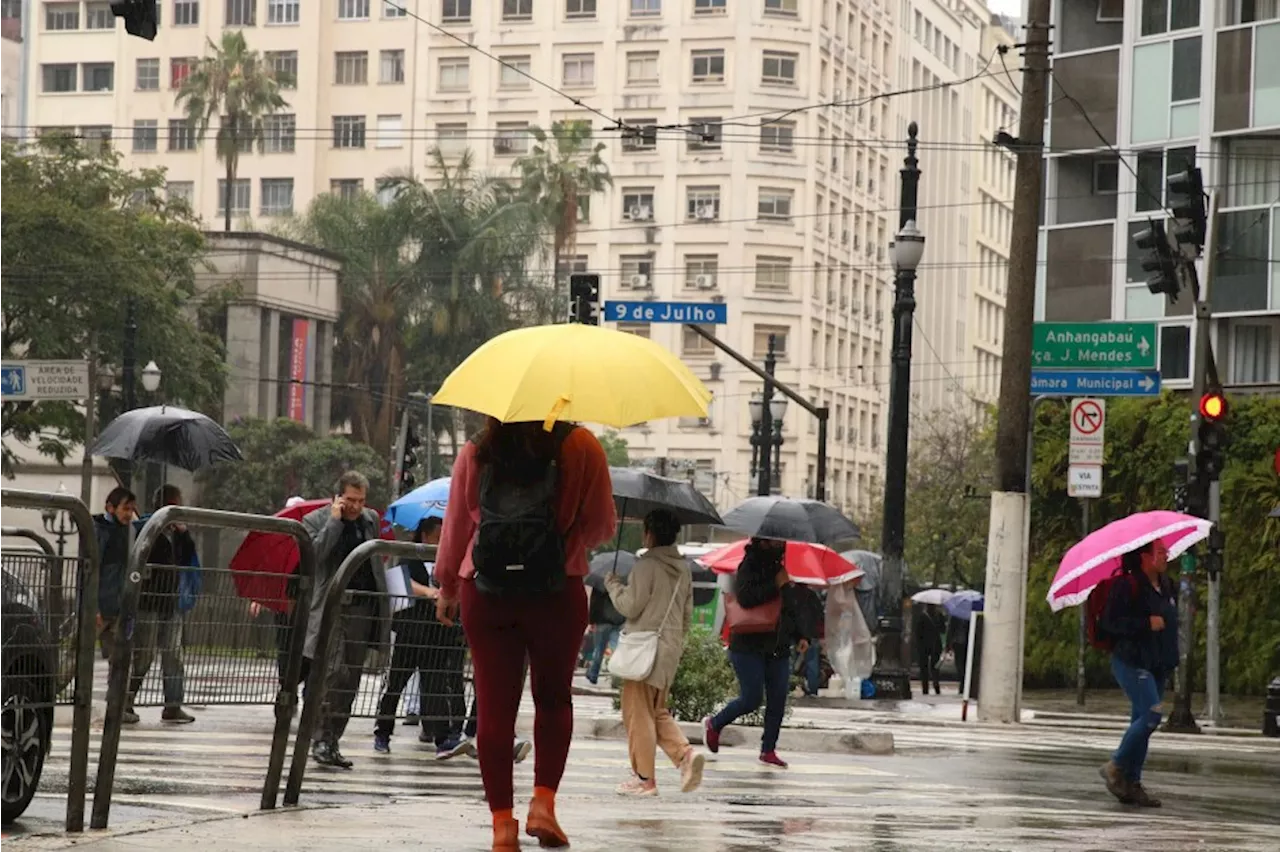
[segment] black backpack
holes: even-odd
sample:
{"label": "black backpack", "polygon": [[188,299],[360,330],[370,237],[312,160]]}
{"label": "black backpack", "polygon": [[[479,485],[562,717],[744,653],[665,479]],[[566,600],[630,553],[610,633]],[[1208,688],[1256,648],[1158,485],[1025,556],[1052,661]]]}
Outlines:
{"label": "black backpack", "polygon": [[504,473],[497,464],[488,464],[481,467],[479,491],[480,519],[472,553],[477,589],[485,594],[543,594],[559,591],[565,582],[566,537],[558,530],[557,511],[559,488],[559,449],[576,426],[557,422],[553,429],[555,451],[539,475],[518,480]]}

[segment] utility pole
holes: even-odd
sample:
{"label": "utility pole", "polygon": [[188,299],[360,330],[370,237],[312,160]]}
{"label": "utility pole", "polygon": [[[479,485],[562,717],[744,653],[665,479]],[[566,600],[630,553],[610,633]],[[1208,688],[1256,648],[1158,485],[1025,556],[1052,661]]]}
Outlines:
{"label": "utility pole", "polygon": [[774,390],[773,376],[776,370],[776,336],[770,333],[764,368],[766,374],[762,398],[762,414],[760,424],[760,463],[758,473],[757,496],[768,497],[772,492],[772,484],[773,418],[771,407]]}
{"label": "utility pole", "polygon": [[92,330],[89,335],[88,352],[88,377],[89,395],[86,400],[85,417],[84,453],[81,465],[81,478],[80,499],[87,507],[93,508],[92,492],[93,478],[93,458],[90,450],[95,441],[97,425],[96,421],[98,385],[98,371],[97,334]]}
{"label": "utility pole", "polygon": [[[1086,681],[1087,607],[1082,605],[1078,607],[1079,615],[1077,658],[1077,671],[1076,702],[1078,706],[1085,706]],[[1086,537],[1092,532],[1090,512],[1091,500],[1087,498],[1080,499],[1082,518],[1081,540]]]}
{"label": "utility pole", "polygon": [[1051,0],[1029,0],[1024,51],[1025,62],[1020,111],[1019,136],[1014,147],[1017,156],[996,442],[997,491],[992,494],[985,589],[984,636],[979,712],[981,720],[1014,723],[1020,720],[1020,707],[1029,526],[1029,495],[1026,489],[1028,436],[1031,401],[1031,358],[1040,206],[1043,194],[1044,126],[1048,102],[1051,17]]}
{"label": "utility pole", "polygon": [[[126,318],[122,352],[122,384],[123,412],[132,411],[136,406],[136,340],[138,328],[136,318],[136,301],[131,295],[126,301]],[[132,477],[132,462],[128,458],[119,462],[118,470],[120,483],[127,488],[131,487]]]}

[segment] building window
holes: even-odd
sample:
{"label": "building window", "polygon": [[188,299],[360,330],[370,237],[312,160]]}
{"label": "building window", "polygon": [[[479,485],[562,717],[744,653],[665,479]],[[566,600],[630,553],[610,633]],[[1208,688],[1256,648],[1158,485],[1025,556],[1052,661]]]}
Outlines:
{"label": "building window", "polygon": [[194,198],[194,182],[190,181],[173,181],[167,183],[165,188],[167,200],[172,203],[182,202],[191,208]]}
{"label": "building window", "polygon": [[652,151],[656,149],[657,143],[657,125],[655,119],[638,119],[628,123],[623,133],[622,146],[624,152]]}
{"label": "building window", "polygon": [[109,3],[103,2],[91,2],[86,4],[86,30],[112,30],[115,26],[115,17],[112,12]]}
{"label": "building window", "polygon": [[83,91],[90,92],[111,92],[114,88],[114,63],[86,63],[82,66],[83,82]]}
{"label": "building window", "polygon": [[520,88],[525,89],[530,88],[531,60],[529,55],[501,57],[499,88],[508,89]]}
{"label": "building window", "polygon": [[335,52],[335,84],[342,85],[366,85],[368,80],[368,51],[354,51],[352,52]]}
{"label": "building window", "polygon": [[1274,379],[1272,365],[1272,329],[1270,325],[1235,322],[1232,327],[1232,338],[1231,379],[1232,383],[1252,384],[1271,383]]}
{"label": "building window", "polygon": [[442,20],[446,23],[462,23],[469,22],[471,18],[471,0],[442,0]]}
{"label": "building window", "polygon": [[380,178],[375,180],[375,198],[382,207],[389,207],[405,190],[405,186],[402,180],[394,178]]}
{"label": "building window", "polygon": [[292,114],[272,114],[263,117],[263,150],[267,153],[294,153],[296,145],[296,116]]}
{"label": "building window", "polygon": [[173,7],[173,26],[197,26],[199,22],[199,0],[174,0]]}
{"label": "building window", "polygon": [[770,335],[774,337],[776,357],[781,360],[787,359],[789,330],[786,326],[764,325],[756,325],[753,330],[753,357],[757,359],[764,359],[767,354]]}
{"label": "building window", "polygon": [[721,15],[726,14],[726,8],[727,0],[695,0],[694,5],[694,14],[697,16]]}
{"label": "building window", "polygon": [[631,17],[653,17],[661,15],[661,0],[630,0],[630,11]]}
{"label": "building window", "polygon": [[[1196,100],[1200,99],[1201,71],[1201,37],[1174,40],[1172,44],[1171,101],[1174,105],[1179,102]],[[1178,137],[1185,134],[1177,132]]]}
{"label": "building window", "polygon": [[[251,199],[251,179],[236,179],[232,185],[231,202],[231,211],[233,215],[249,215]],[[217,184],[218,198],[218,215],[226,215],[227,183],[225,179],[219,179]]]}
{"label": "building window", "polygon": [[623,188],[622,195],[622,219],[632,221],[653,221],[655,189],[650,187]]}
{"label": "building window", "polygon": [[294,182],[292,178],[262,178],[260,189],[260,210],[262,216],[278,216],[292,214],[293,208]]}
{"label": "building window", "polygon": [[1140,0],[1141,4],[1140,16],[1141,26],[1141,35],[1146,36],[1159,34],[1171,31],[1198,27],[1200,22],[1199,9],[1202,0]]}
{"label": "building window", "polygon": [[80,136],[85,149],[94,153],[101,153],[107,151],[111,145],[113,127],[94,125],[80,127]]}
{"label": "building window", "polygon": [[696,50],[691,53],[692,65],[692,82],[697,83],[723,82],[725,78],[725,55],[722,49]]}
{"label": "building window", "polygon": [[533,5],[533,0],[502,0],[502,21],[527,21],[532,19]]}
{"label": "building window", "polygon": [[399,0],[395,3],[384,1],[382,7],[382,17],[385,19],[394,19],[407,17],[407,9],[402,4],[405,0]]}
{"label": "building window", "polygon": [[467,125],[462,123],[437,124],[436,133],[436,144],[441,154],[447,157],[455,157],[460,156],[468,149],[467,138]]}
{"label": "building window", "polygon": [[335,195],[344,200],[352,200],[358,198],[363,190],[363,181],[360,179],[331,179],[330,184],[330,193]]}
{"label": "building window", "polygon": [[766,50],[763,54],[762,63],[762,83],[769,85],[776,85],[795,86],[798,54],[792,53]]}
{"label": "building window", "polygon": [[775,293],[791,293],[791,282],[790,278],[792,263],[790,259],[782,257],[761,256],[756,259],[755,278],[755,286],[757,290]]}
{"label": "building window", "polygon": [[79,29],[80,5],[77,1],[73,3],[45,3],[45,30],[50,31],[73,31]]}
{"label": "building window", "polygon": [[281,88],[296,89],[298,74],[298,51],[275,51],[265,53],[264,57]]}
{"label": "building window", "polygon": [[464,58],[443,58],[439,60],[438,71],[438,90],[443,91],[459,91],[464,92],[469,90],[469,59]]}
{"label": "building window", "polygon": [[[681,325],[681,355],[689,357],[710,357],[715,355],[718,351],[715,345],[686,325]],[[700,325],[699,328],[715,337],[717,333],[717,325]]]}
{"label": "building window", "polygon": [[650,85],[657,84],[659,80],[659,52],[632,52],[627,54],[627,84],[632,85]]}
{"label": "building window", "polygon": [[394,50],[381,50],[380,55],[380,84],[403,84],[405,80],[405,52],[402,48]]}
{"label": "building window", "polygon": [[170,59],[170,74],[171,80],[170,84],[172,89],[179,89],[184,81],[194,68],[198,61],[196,58],[188,57],[179,57]]}
{"label": "building window", "polygon": [[794,154],[795,122],[787,121],[777,121],[768,123],[762,125],[760,133],[760,152]]}
{"label": "building window", "polygon": [[758,201],[758,219],[770,221],[790,221],[793,214],[792,208],[793,192],[789,190],[761,188],[759,192]]}
{"label": "building window", "polygon": [[632,334],[647,339],[651,339],[651,324],[646,322],[620,322],[615,325],[616,330],[623,333]]}
{"label": "building window", "polygon": [[333,116],[333,144],[336,149],[361,149],[365,147],[366,127],[366,116]]}
{"label": "building window", "polygon": [[168,152],[192,151],[196,149],[197,141],[196,127],[189,119],[182,118],[178,119],[169,119],[168,128]]}
{"label": "building window", "polygon": [[653,289],[653,263],[654,259],[652,254],[641,254],[637,255],[620,255],[620,269],[621,273],[620,288],[625,289],[646,291]]}
{"label": "building window", "polygon": [[586,194],[579,194],[576,198],[576,202],[575,206],[576,212],[576,220],[578,224],[589,224],[591,211],[591,196]]}
{"label": "building window", "polygon": [[1195,165],[1196,147],[1182,147],[1163,150],[1139,152],[1137,156],[1135,206],[1137,212],[1163,209],[1165,202],[1167,177],[1180,172]]}
{"label": "building window", "polygon": [[298,24],[300,20],[300,0],[267,0],[267,25],[287,25]]}
{"label": "building window", "polygon": [[[256,26],[256,0],[225,0],[225,11],[224,26]],[[248,204],[246,199],[245,212],[248,212]]]}
{"label": "building window", "polygon": [[398,148],[403,147],[403,124],[401,115],[378,115],[376,121],[376,127],[375,148]]}
{"label": "building window", "polygon": [[366,20],[369,18],[370,6],[370,0],[338,0],[338,20]]}
{"label": "building window", "polygon": [[597,0],[566,0],[566,17],[570,19],[594,19],[597,14]]}
{"label": "building window", "polygon": [[721,149],[723,138],[723,128],[720,117],[697,117],[689,119],[688,142],[688,151],[717,151]]}
{"label": "building window", "polygon": [[1161,377],[1167,379],[1187,379],[1190,374],[1190,327],[1183,325],[1171,325],[1160,328],[1159,359]]}
{"label": "building window", "polygon": [[528,122],[497,122],[497,134],[494,140],[494,154],[499,155],[522,155],[528,153],[529,145]]}
{"label": "building window", "polygon": [[135,120],[133,126],[133,143],[132,150],[136,153],[149,153],[156,152],[158,147],[158,122],[154,120]]}
{"label": "building window", "polygon": [[137,59],[135,71],[135,88],[139,91],[154,91],[160,89],[160,66],[158,58]]}
{"label": "building window", "polygon": [[764,0],[764,11],[765,15],[792,17],[798,16],[797,0]]}
{"label": "building window", "polygon": [[720,186],[692,186],[687,189],[686,204],[686,217],[691,220],[700,221],[713,221],[720,218]]}
{"label": "building window", "polygon": [[685,255],[685,274],[684,285],[685,289],[710,290],[717,286],[718,263],[718,255]]}
{"label": "building window", "polygon": [[565,54],[563,58],[563,86],[568,87],[592,87],[595,83],[595,59],[594,54]]}
{"label": "building window", "polygon": [[1093,182],[1092,191],[1094,195],[1114,195],[1118,194],[1119,172],[1119,161],[1114,159],[1101,159],[1093,162]]}

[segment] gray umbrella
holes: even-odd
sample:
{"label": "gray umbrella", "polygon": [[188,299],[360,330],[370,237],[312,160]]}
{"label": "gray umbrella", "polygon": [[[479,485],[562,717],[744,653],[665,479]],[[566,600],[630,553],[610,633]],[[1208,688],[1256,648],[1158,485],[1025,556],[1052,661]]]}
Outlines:
{"label": "gray umbrella", "polygon": [[859,585],[859,589],[869,591],[873,590],[878,587],[881,575],[882,557],[878,554],[863,550],[847,550],[839,555],[846,559],[865,572]]}
{"label": "gray umbrella", "polygon": [[627,578],[638,559],[634,554],[624,551],[601,552],[591,559],[589,566],[589,574],[585,581],[587,585],[594,589],[601,591],[605,590],[604,577],[611,572],[615,571],[622,578]]}
{"label": "gray umbrella", "polygon": [[631,518],[644,518],[651,510],[664,509],[673,512],[682,524],[722,524],[722,519],[711,502],[688,481],[662,477],[638,469],[611,467],[610,471],[615,502],[620,517]]}
{"label": "gray umbrella", "polygon": [[860,531],[857,525],[829,504],[815,500],[771,496],[749,498],[725,516],[724,527],[754,537],[823,544],[860,538]]}
{"label": "gray umbrella", "polygon": [[91,451],[94,456],[135,461],[146,460],[170,464],[189,471],[194,471],[221,461],[240,461],[243,457],[228,434],[214,421],[202,414],[173,406],[158,406],[131,410],[114,419],[103,430]]}

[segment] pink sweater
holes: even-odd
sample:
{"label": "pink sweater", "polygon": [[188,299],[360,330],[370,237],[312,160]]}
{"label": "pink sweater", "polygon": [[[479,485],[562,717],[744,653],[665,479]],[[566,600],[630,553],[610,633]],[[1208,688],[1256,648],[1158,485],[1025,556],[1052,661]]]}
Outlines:
{"label": "pink sweater", "polygon": [[[560,531],[566,534],[566,575],[583,577],[589,572],[585,551],[613,537],[617,522],[607,458],[597,438],[586,428],[577,428],[563,441],[560,454],[560,491],[557,512]],[[435,575],[444,597],[457,600],[460,580],[470,579],[475,572],[471,552],[479,522],[479,466],[474,443],[468,441],[460,451],[453,468],[450,493],[435,565]]]}

